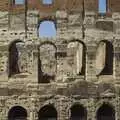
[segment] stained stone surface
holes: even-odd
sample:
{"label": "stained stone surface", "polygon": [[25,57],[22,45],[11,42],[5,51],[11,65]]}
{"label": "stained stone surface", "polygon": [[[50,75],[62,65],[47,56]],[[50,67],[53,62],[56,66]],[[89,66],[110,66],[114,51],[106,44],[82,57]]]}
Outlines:
{"label": "stained stone surface", "polygon": [[[39,120],[44,119],[45,116],[50,119],[65,120],[75,119],[94,120],[99,120],[100,117],[103,120],[120,120],[120,33],[120,0],[109,0],[108,5],[108,11],[105,15],[98,13],[98,0],[54,0],[52,5],[43,5],[41,0],[28,0],[27,11],[24,5],[16,5],[7,0],[1,0],[0,3],[0,120],[12,120],[16,119]],[[41,21],[49,20],[55,23],[57,33],[56,36],[49,38],[42,38],[38,37],[38,31]]]}

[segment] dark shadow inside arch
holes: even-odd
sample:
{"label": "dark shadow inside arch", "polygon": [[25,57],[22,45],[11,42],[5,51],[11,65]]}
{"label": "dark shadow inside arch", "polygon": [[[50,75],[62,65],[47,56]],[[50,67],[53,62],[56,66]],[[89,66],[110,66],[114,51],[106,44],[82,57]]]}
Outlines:
{"label": "dark shadow inside arch", "polygon": [[57,112],[55,108],[51,105],[46,105],[48,106],[43,106],[45,107],[41,108],[38,114],[39,120],[57,120]]}
{"label": "dark shadow inside arch", "polygon": [[105,62],[105,66],[101,73],[101,75],[112,75],[113,73],[113,47],[112,43],[111,43],[107,41],[102,41],[106,43],[106,53]]}
{"label": "dark shadow inside arch", "polygon": [[86,48],[85,44],[81,42],[81,43],[83,46],[83,54],[82,59],[84,62],[83,63],[81,75],[85,75],[86,65]]}
{"label": "dark shadow inside arch", "polygon": [[98,109],[97,114],[97,120],[115,120],[115,113],[114,108],[113,108],[109,105],[105,104],[103,105]]}
{"label": "dark shadow inside arch", "polygon": [[[56,64],[57,60],[55,54],[57,50],[56,46],[51,42],[47,41],[48,42],[44,42],[39,45],[41,46],[38,46],[38,82],[41,83],[50,83],[51,80],[55,80],[55,74],[57,70]],[[43,70],[43,67],[44,65],[46,70],[48,68],[49,69],[47,72]],[[51,69],[52,71],[52,69],[53,65],[55,69],[51,72],[49,71]],[[46,64],[44,64],[45,59],[48,63]],[[42,49],[43,45],[45,48]],[[52,64],[53,63],[55,64]]]}
{"label": "dark shadow inside arch", "polygon": [[50,83],[50,80],[54,80],[55,79],[55,75],[50,75],[46,73],[43,72],[41,68],[42,64],[41,66],[41,61],[38,57],[38,83]]}
{"label": "dark shadow inside arch", "polygon": [[9,47],[9,63],[8,61],[9,65],[8,68],[9,66],[8,71],[9,72],[8,75],[10,77],[13,75],[20,73],[20,71],[18,63],[19,56],[19,52],[16,45],[17,43],[21,43],[23,42],[19,40],[15,40],[17,41],[12,42]]}
{"label": "dark shadow inside arch", "polygon": [[85,108],[83,106],[79,105],[74,105],[71,109],[71,116],[70,120],[87,120],[87,112]]}
{"label": "dark shadow inside arch", "polygon": [[8,120],[27,120],[27,113],[26,109],[22,108],[24,107],[18,106],[14,106],[16,107],[11,108],[8,114]]}

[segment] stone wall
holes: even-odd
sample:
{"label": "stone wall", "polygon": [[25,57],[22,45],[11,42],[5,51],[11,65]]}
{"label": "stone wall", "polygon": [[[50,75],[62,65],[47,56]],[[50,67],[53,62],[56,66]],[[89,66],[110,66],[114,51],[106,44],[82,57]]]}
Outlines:
{"label": "stone wall", "polygon": [[[71,107],[77,104],[83,106],[87,112],[87,120],[96,120],[98,109],[103,105],[108,105],[115,110],[115,120],[119,120],[120,118],[120,73],[120,26],[119,1],[115,0],[109,0],[108,3],[109,11],[103,15],[98,13],[98,0],[85,0],[84,2],[81,0],[64,0],[64,4],[62,0],[55,0],[52,5],[43,5],[42,1],[32,0],[28,0],[28,9],[26,14],[25,11],[25,5],[15,5],[11,4],[6,0],[0,2],[0,120],[8,120],[9,111],[16,106],[20,106],[27,110],[27,120],[38,120],[39,115],[38,114],[41,109],[45,106],[52,106],[56,109],[58,120],[69,120],[71,116]],[[56,37],[50,38],[38,38],[38,28],[40,23],[46,20],[51,20],[56,24],[57,32]]]}

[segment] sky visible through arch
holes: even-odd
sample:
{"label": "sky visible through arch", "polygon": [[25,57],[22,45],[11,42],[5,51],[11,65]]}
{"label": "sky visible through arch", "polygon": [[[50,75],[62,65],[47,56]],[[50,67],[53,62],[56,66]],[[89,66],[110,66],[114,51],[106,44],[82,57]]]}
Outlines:
{"label": "sky visible through arch", "polygon": [[[51,37],[56,35],[55,26],[52,22],[46,21],[45,23],[41,24],[40,28],[41,27],[40,29],[42,30],[39,30],[39,35],[42,37],[46,37],[44,36],[49,37]],[[99,13],[105,13],[106,11],[106,0],[98,0],[99,2],[98,1],[99,5]],[[24,0],[15,0],[15,3],[19,4],[23,4],[24,2]],[[47,4],[51,3],[52,0],[44,0],[44,5],[46,3]]]}
{"label": "sky visible through arch", "polygon": [[40,24],[39,31],[39,37],[52,37],[56,36],[56,28],[54,22],[50,21],[44,21]]}

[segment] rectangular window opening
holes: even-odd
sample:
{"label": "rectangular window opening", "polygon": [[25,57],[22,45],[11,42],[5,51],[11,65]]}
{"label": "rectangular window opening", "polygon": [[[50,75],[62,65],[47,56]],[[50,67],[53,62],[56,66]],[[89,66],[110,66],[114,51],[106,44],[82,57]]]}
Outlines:
{"label": "rectangular window opening", "polygon": [[24,5],[25,4],[25,0],[15,0],[12,2],[16,5]]}
{"label": "rectangular window opening", "polygon": [[106,14],[107,10],[107,0],[99,0],[99,1],[98,5],[99,3],[98,8],[99,6],[98,12],[101,14]]}
{"label": "rectangular window opening", "polygon": [[42,0],[42,3],[46,5],[50,5],[53,4],[53,0]]}

